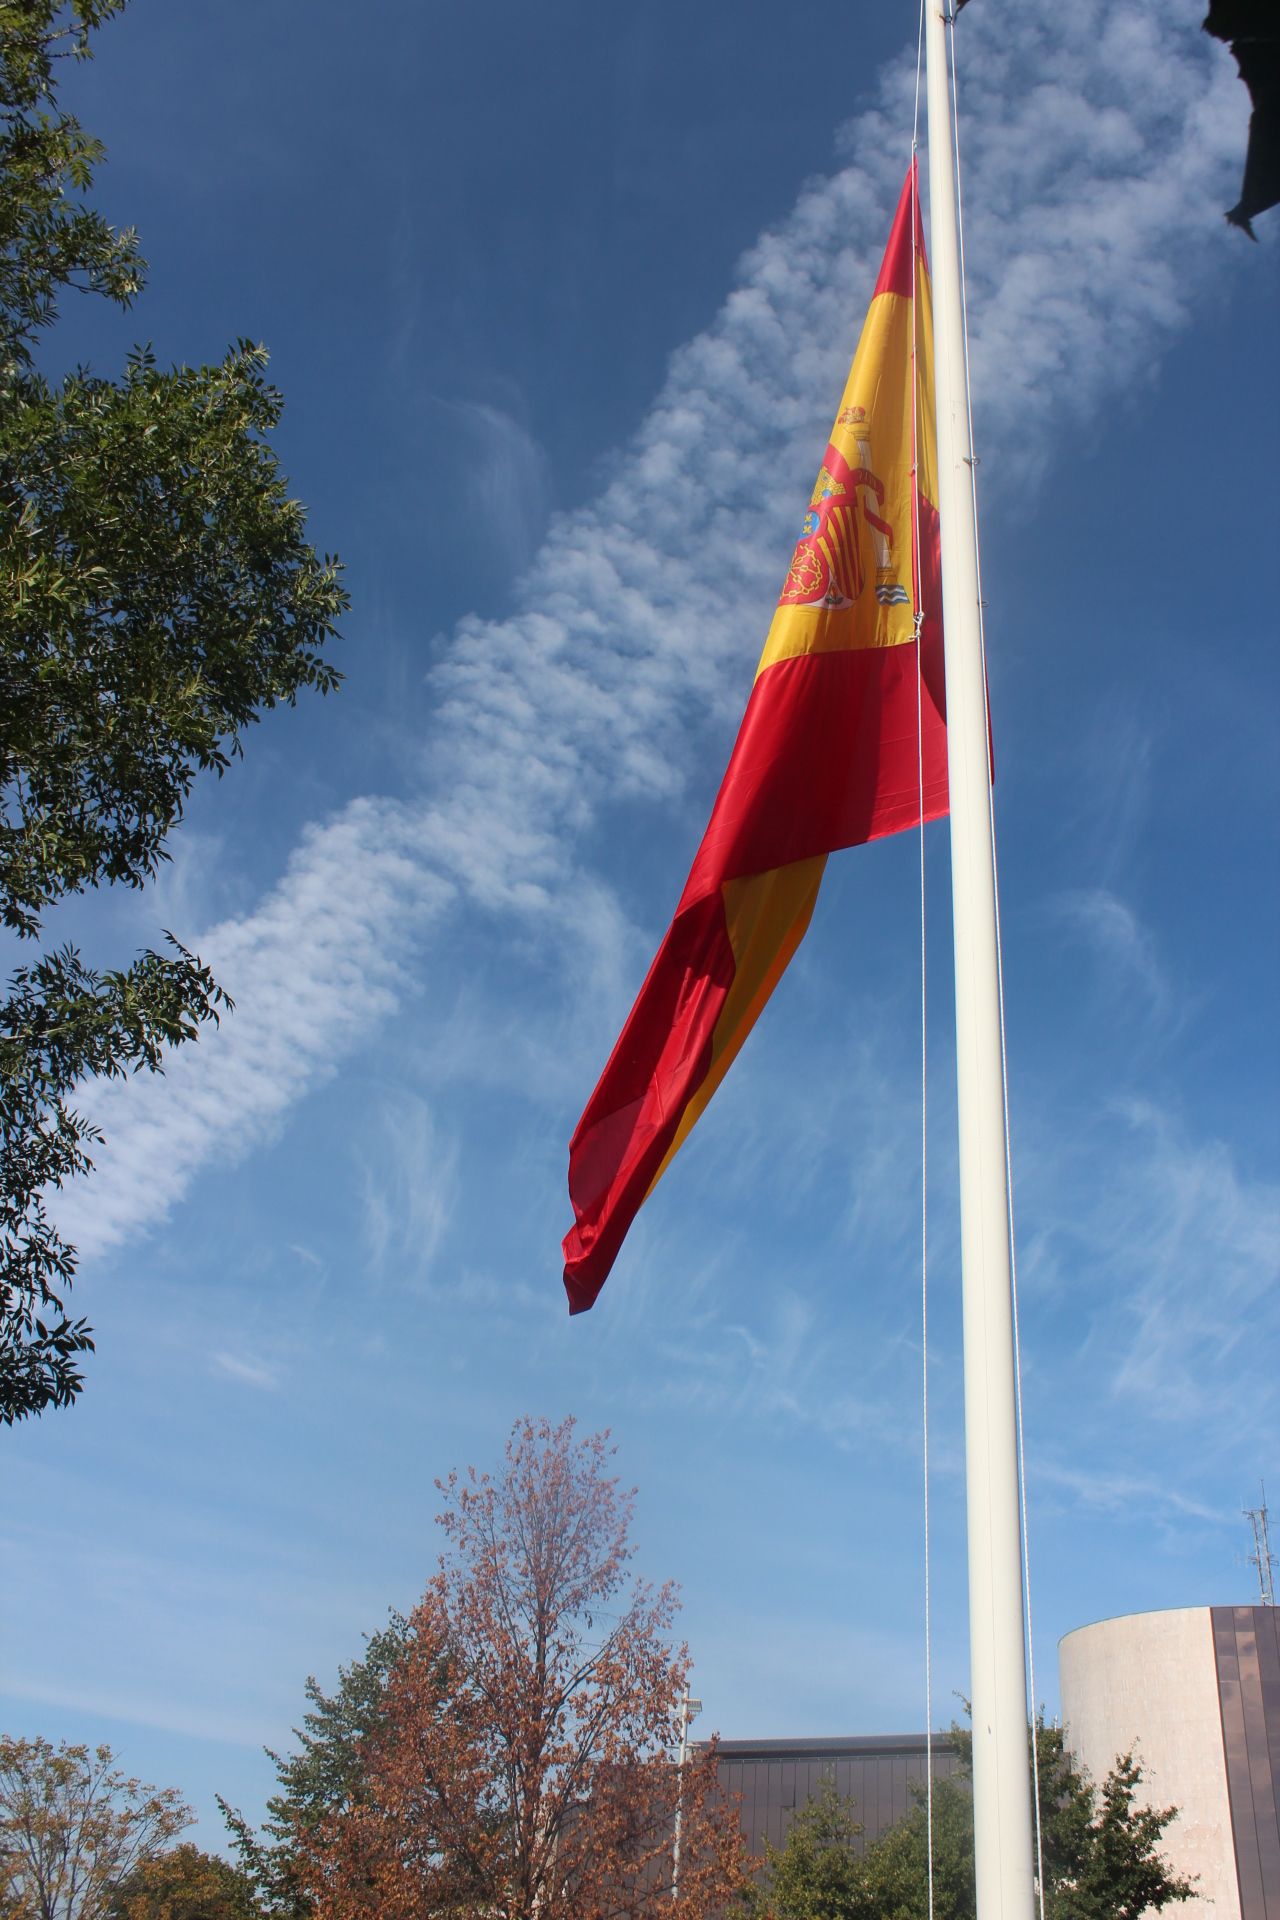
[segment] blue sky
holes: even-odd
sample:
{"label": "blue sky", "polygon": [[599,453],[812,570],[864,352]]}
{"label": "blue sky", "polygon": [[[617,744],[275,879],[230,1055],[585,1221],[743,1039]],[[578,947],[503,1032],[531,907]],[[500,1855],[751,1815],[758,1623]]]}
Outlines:
{"label": "blue sky", "polygon": [[[49,931],[114,960],[172,928],[216,967],[238,1011],[156,1080],[86,1095],[109,1138],[94,1179],[62,1200],[99,1346],[81,1405],[5,1436],[4,1725],[114,1744],[131,1771],[186,1792],[216,1844],[216,1791],[257,1815],[311,1671],[327,1681],[392,1606],[410,1605],[434,1566],[435,1475],[496,1457],[521,1412],[611,1426],[638,1499],[639,1565],[680,1583],[704,1722],[730,1738],[921,1727],[918,844],[906,837],[834,859],[810,937],[733,1074],[636,1228],[596,1311],[568,1322],[559,1277],[566,1143],[675,902],[720,776],[869,295],[910,143],[915,17],[907,7],[855,8],[830,25],[747,0],[613,12],[570,0],[449,9],[382,0],[360,14],[326,0],[184,9],[135,0],[69,90],[110,151],[97,201],[141,232],[152,284],[131,316],[69,311],[57,350],[110,369],[140,337],[164,360],[213,358],[239,333],[265,339],[288,403],[279,448],[319,545],[342,552],[352,595],[338,696],[265,721],[226,780],[199,788],[163,879],[145,895],[75,902]],[[1000,833],[1039,1694],[1054,1708],[1058,1636],[1112,1612],[1250,1598],[1242,1507],[1280,1466],[1277,1119],[1275,348],[1280,216],[1263,216],[1255,249],[1220,220],[1237,191],[1248,98],[1187,0],[1029,9],[977,0],[960,23],[964,166]],[[935,1687],[940,1722],[967,1680],[946,836],[927,835]]]}

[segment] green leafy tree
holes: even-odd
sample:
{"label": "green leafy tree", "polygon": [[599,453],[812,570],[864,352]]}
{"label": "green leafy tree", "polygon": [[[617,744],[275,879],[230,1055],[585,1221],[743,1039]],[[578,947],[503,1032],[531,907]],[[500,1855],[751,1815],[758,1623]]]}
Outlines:
{"label": "green leafy tree", "polygon": [[374,1737],[384,1721],[388,1684],[403,1664],[415,1638],[412,1624],[401,1614],[392,1612],[385,1627],[367,1637],[364,1658],[340,1669],[336,1691],[327,1695],[313,1676],[306,1681],[306,1694],[310,1707],[295,1734],[298,1750],[286,1756],[268,1752],[276,1768],[277,1790],[267,1802],[267,1818],[261,1835],[255,1833],[239,1812],[218,1799],[243,1868],[263,1912],[282,1920],[305,1920],[315,1909],[298,1876],[299,1840],[317,1831],[328,1816],[347,1810],[358,1798],[364,1773],[363,1744]]}
{"label": "green leafy tree", "polygon": [[[861,1850],[854,1810],[829,1785],[794,1818],[783,1848],[768,1847],[766,1870],[748,1903],[756,1913],[788,1920],[930,1920],[975,1920],[973,1805],[967,1777],[971,1762],[971,1737],[967,1728],[953,1727],[948,1738],[962,1760],[959,1774],[935,1782],[933,1794],[933,1900],[929,1899],[928,1807],[923,1789],[914,1788],[915,1804],[906,1816]],[[1170,1872],[1160,1853],[1161,1840],[1177,1809],[1148,1809],[1137,1800],[1142,1774],[1132,1755],[1122,1757],[1099,1789],[1071,1756],[1060,1728],[1046,1726],[1041,1716],[1036,1729],[1047,1920],[1132,1920],[1192,1897],[1194,1886]]]}
{"label": "green leafy tree", "polygon": [[159,1790],[122,1774],[108,1745],[96,1747],[0,1736],[0,1910],[8,1920],[109,1920],[113,1889],[190,1824],[193,1816],[175,1789]]}
{"label": "green leafy tree", "polygon": [[113,1888],[107,1908],[107,1920],[256,1920],[260,1912],[247,1876],[224,1860],[186,1843],[140,1863]]}
{"label": "green leafy tree", "polygon": [[1152,1809],[1138,1803],[1137,1792],[1143,1775],[1140,1767],[1130,1753],[1119,1759],[1100,1789],[1086,1786],[1092,1809],[1088,1845],[1082,1848],[1077,1869],[1065,1870],[1062,1849],[1057,1849],[1057,1873],[1052,1885],[1052,1904],[1047,1906],[1048,1920],[1134,1920],[1194,1896],[1195,1884],[1170,1874],[1160,1852],[1163,1835],[1177,1808]]}
{"label": "green leafy tree", "polygon": [[[1045,1889],[1045,1920],[1132,1920],[1194,1897],[1194,1884],[1170,1872],[1161,1852],[1162,1838],[1178,1810],[1173,1806],[1153,1810],[1140,1802],[1138,1792],[1144,1774],[1131,1753],[1120,1757],[1099,1788],[1069,1751],[1062,1727],[1046,1725],[1042,1714],[1037,1717],[1036,1747]],[[950,1732],[967,1771],[971,1764],[972,1737],[967,1728],[953,1727]],[[956,1909],[957,1914],[973,1912],[971,1907]]]}
{"label": "green leafy tree", "polygon": [[[795,1814],[781,1848],[766,1842],[766,1866],[747,1904],[759,1920],[929,1920],[926,1810],[923,1802],[875,1842],[866,1843],[853,1803],[842,1798],[830,1779],[806,1805]],[[934,1920],[956,1920],[973,1914],[973,1836],[971,1795],[965,1782],[945,1779],[935,1782],[933,1807],[935,1886]]]}
{"label": "green leafy tree", "polygon": [[[861,1920],[929,1920],[928,1807],[922,1792],[911,1812],[882,1835],[869,1849],[863,1865],[862,1903],[857,1920]],[[975,1913],[973,1817],[972,1799],[967,1783],[953,1777],[935,1781],[933,1796],[933,1920],[971,1920]]]}
{"label": "green leafy tree", "polygon": [[[253,720],[308,687],[328,692],[340,677],[320,653],[346,603],[337,563],[306,543],[304,509],[289,496],[268,441],[283,403],[264,378],[264,349],[242,339],[217,366],[159,368],[149,350],[137,349],[115,381],[81,368],[55,382],[36,366],[35,347],[69,289],[128,306],[143,286],[144,266],[133,231],[116,231],[84,201],[104,151],[56,101],[61,63],[89,57],[91,36],[126,0],[0,0],[0,921],[20,942],[40,940],[47,911],[68,895],[113,882],[139,888],[157,872],[197,774],[226,771]],[[92,1331],[63,1308],[77,1258],[47,1217],[44,1194],[89,1170],[97,1133],[70,1105],[83,1079],[161,1070],[167,1048],[190,1040],[229,1003],[199,959],[171,937],[121,969],[95,971],[66,943],[15,969],[0,1008],[0,1420],[10,1422],[76,1398]]]}
{"label": "green leafy tree", "polygon": [[864,1828],[854,1817],[851,1804],[839,1795],[833,1779],[826,1778],[817,1793],[792,1819],[783,1846],[777,1847],[765,1840],[765,1869],[748,1902],[754,1911],[778,1916],[778,1920],[851,1920],[863,1911],[862,1894],[863,1884],[859,1840]]}

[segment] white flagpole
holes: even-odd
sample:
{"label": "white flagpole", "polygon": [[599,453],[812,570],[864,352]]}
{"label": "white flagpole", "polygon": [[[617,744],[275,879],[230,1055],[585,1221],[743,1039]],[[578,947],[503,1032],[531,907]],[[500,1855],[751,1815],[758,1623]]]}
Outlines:
{"label": "white flagpole", "polygon": [[955,959],[976,1883],[978,1920],[1030,1920],[1034,1910],[1031,1780],[1028,1734],[1006,1150],[987,713],[981,641],[971,442],[969,435],[946,34],[952,17],[939,12],[940,0],[925,0],[932,270]]}

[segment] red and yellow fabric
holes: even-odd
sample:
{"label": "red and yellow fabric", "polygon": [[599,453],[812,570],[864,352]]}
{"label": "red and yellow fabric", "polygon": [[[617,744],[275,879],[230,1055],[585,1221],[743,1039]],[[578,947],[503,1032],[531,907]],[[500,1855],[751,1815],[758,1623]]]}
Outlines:
{"label": "red and yellow fabric", "polygon": [[914,164],[903,189],[866,322],[756,675],[747,710],[705,834],[671,925],[570,1144],[569,1185],[576,1222],[564,1240],[565,1282],[572,1313],[594,1304],[632,1220],[709,1102],[805,934],[829,852],[914,826],[947,810],[930,299]]}

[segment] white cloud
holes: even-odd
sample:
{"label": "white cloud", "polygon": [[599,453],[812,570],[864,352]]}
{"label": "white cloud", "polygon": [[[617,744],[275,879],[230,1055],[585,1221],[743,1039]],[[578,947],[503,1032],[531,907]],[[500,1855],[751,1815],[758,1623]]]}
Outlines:
{"label": "white cloud", "polygon": [[489,402],[436,398],[432,402],[458,426],[464,446],[464,466],[457,491],[474,522],[483,528],[483,547],[489,567],[497,558],[510,574],[527,567],[544,532],[550,511],[551,487],[546,456],[540,445],[510,410]]}
{"label": "white cloud", "polygon": [[1155,1462],[1137,1451],[1143,1444],[1162,1454],[1171,1422],[1193,1422],[1197,1438],[1196,1469],[1205,1476],[1280,1432],[1280,1387],[1274,1375],[1275,1345],[1280,1329],[1280,1186],[1240,1165],[1240,1155],[1220,1139],[1191,1137],[1182,1121],[1152,1100],[1103,1101],[1054,1115],[1045,1131],[1049,1150],[1019,1156],[1025,1177],[1019,1211],[1037,1226],[1021,1262],[1023,1288],[1033,1287],[1041,1309],[1058,1317],[1052,1402],[1064,1416],[1077,1466],[1096,1440],[1113,1455],[1117,1411],[1126,1420],[1127,1469],[1145,1478]]}
{"label": "white cloud", "polygon": [[1064,830],[1078,850],[1082,867],[1112,886],[1133,855],[1146,821],[1152,799],[1154,741],[1148,715],[1140,719],[1131,712],[1110,708],[1100,715],[1080,749],[1080,780],[1074,784],[1078,803]]}
{"label": "white cloud", "polygon": [[1106,887],[1063,892],[1049,901],[1049,909],[1094,948],[1109,969],[1112,980],[1121,986],[1140,990],[1149,1018],[1163,1020],[1171,1010],[1172,994],[1153,939],[1132,908]]}
{"label": "white cloud", "polygon": [[220,1351],[211,1356],[213,1370],[241,1383],[265,1391],[275,1391],[280,1383],[279,1369],[261,1359],[235,1355]]}
{"label": "white cloud", "polygon": [[[147,1490],[141,1519],[131,1494],[99,1494],[93,1515],[76,1505],[77,1495],[62,1487],[64,1498],[15,1519],[5,1547],[6,1580],[0,1592],[0,1623],[6,1646],[24,1646],[24,1661],[10,1661],[4,1691],[15,1699],[258,1748],[286,1727],[295,1708],[301,1644],[336,1662],[343,1628],[354,1637],[357,1621],[378,1619],[385,1604],[358,1568],[337,1569],[327,1551],[328,1531],[322,1524],[302,1546],[273,1526],[228,1520],[221,1506],[189,1492],[173,1509],[156,1505],[156,1488]],[[202,1657],[188,1663],[193,1643]]]}
{"label": "white cloud", "polygon": [[1067,10],[1022,10],[1013,31],[1007,14],[987,16],[970,52],[961,37],[963,136],[968,265],[981,450],[997,457],[983,474],[988,485],[999,465],[1021,486],[1055,451],[1047,426],[1067,428],[1091,418],[1101,400],[1121,398],[1132,381],[1148,379],[1160,349],[1185,318],[1198,280],[1227,258],[1221,208],[1240,154],[1239,84],[1231,64],[1199,36],[1199,9],[1087,2]]}
{"label": "white cloud", "polygon": [[325,827],[309,829],[277,888],[254,914],[217,925],[198,939],[199,952],[237,1004],[235,1012],[170,1058],[164,1078],[113,1083],[87,1089],[81,1106],[105,1128],[107,1142],[95,1152],[96,1175],[58,1196],[58,1219],[86,1253],[116,1244],[138,1223],[163,1217],[210,1154],[241,1155],[381,1017],[394,1007],[407,982],[405,963],[412,940],[449,899],[452,884],[422,861],[414,817],[394,802],[361,798]]}
{"label": "white cloud", "polygon": [[1195,1416],[1207,1447],[1215,1437],[1238,1445],[1241,1409],[1248,1405],[1252,1430],[1275,1420],[1280,1399],[1272,1361],[1280,1325],[1280,1186],[1243,1175],[1225,1143],[1189,1141],[1168,1116],[1148,1102],[1131,1102],[1122,1111],[1132,1145],[1105,1190],[1098,1228],[1117,1287],[1113,1388],[1120,1397],[1135,1397],[1155,1417],[1177,1420]]}
{"label": "white cloud", "polygon": [[[877,103],[841,135],[850,164],[803,190],[791,215],[752,249],[715,323],[673,356],[666,384],[597,502],[554,518],[504,620],[463,619],[435,673],[436,727],[424,757],[429,785],[412,804],[365,797],[304,838],[279,885],[254,912],[226,921],[195,943],[239,1002],[223,1029],[177,1055],[164,1079],[93,1089],[84,1103],[109,1134],[93,1181],[58,1198],[60,1221],[86,1252],[108,1248],[167,1211],[210,1157],[243,1155],[382,1018],[422,971],[431,929],[459,901],[524,919],[553,938],[581,887],[574,850],[604,801],[670,800],[696,759],[685,747],[709,711],[725,724],[740,706],[795,519],[846,365],[905,163],[911,71],[900,61],[884,77]],[[1181,322],[1197,289],[1225,272],[1226,243],[1218,213],[1238,148],[1238,85],[1186,18],[1186,34],[1154,0],[1083,0],[1068,9],[973,9],[961,25],[968,243],[980,439],[997,485],[1022,487],[1052,455],[1061,433],[1121,398]],[[518,444],[483,407],[474,420],[509,451]],[[617,954],[618,915],[601,913],[600,935]]]}
{"label": "white cloud", "polygon": [[371,1267],[381,1273],[394,1266],[396,1279],[411,1283],[427,1279],[456,1201],[458,1185],[456,1144],[441,1133],[425,1101],[410,1095],[384,1104],[377,1153],[366,1157],[363,1186],[366,1243]]}
{"label": "white cloud", "polygon": [[178,1735],[251,1748],[264,1747],[276,1733],[275,1723],[263,1712],[210,1702],[177,1700],[167,1693],[140,1693],[134,1686],[115,1687],[92,1684],[69,1684],[45,1672],[31,1679],[17,1677],[6,1680],[6,1691],[13,1699],[60,1710],[79,1717],[102,1717]]}
{"label": "white cloud", "polygon": [[1155,1478],[1120,1471],[1069,1466],[1043,1458],[1037,1458],[1032,1469],[1032,1497],[1046,1486],[1070,1493],[1087,1510],[1119,1515],[1165,1513],[1174,1518],[1198,1520],[1216,1526],[1235,1526],[1239,1516],[1208,1505]]}

